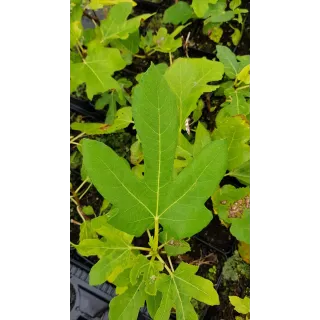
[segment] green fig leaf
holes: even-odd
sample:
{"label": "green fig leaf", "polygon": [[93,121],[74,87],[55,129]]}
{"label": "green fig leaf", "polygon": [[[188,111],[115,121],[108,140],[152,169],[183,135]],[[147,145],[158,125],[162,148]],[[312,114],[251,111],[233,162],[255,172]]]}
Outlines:
{"label": "green fig leaf", "polygon": [[155,316],[155,320],[169,319],[171,309],[175,306],[177,319],[199,319],[190,301],[191,297],[199,301],[211,305],[215,305],[219,304],[219,298],[218,294],[214,288],[212,282],[194,274],[198,271],[198,267],[181,262],[178,268],[170,275],[164,275],[163,273],[157,281],[158,290],[162,292],[162,298],[160,306]]}
{"label": "green fig leaf", "polygon": [[181,1],[179,1],[170,7],[164,12],[163,23],[171,23],[175,25],[182,24],[186,23],[192,16],[193,15],[193,11],[187,2]]}

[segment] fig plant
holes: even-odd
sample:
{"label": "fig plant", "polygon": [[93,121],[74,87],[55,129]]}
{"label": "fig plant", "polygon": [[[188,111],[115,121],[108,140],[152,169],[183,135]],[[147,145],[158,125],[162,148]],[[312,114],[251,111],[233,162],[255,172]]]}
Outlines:
{"label": "fig plant", "polygon": [[[144,156],[144,176],[141,180],[132,172],[127,161],[120,157],[109,147],[98,141],[87,139],[81,141],[83,163],[90,180],[105,199],[113,204],[112,210],[106,214],[90,220],[92,235],[75,246],[79,253],[84,256],[97,255],[100,260],[91,268],[89,281],[91,285],[98,285],[108,280],[116,285],[118,295],[110,303],[110,319],[137,319],[139,310],[146,301],[149,313],[155,319],[169,319],[171,311],[175,310],[177,319],[199,319],[191,303],[191,298],[210,305],[219,304],[219,298],[211,281],[196,275],[198,267],[182,262],[175,269],[170,257],[190,251],[190,247],[184,239],[197,233],[209,224],[213,213],[204,206],[205,201],[214,193],[226,171],[228,162],[227,144],[225,140],[210,141],[178,175],[174,173],[174,159],[181,127],[181,108],[189,111],[196,107],[192,105],[204,89],[200,80],[198,84],[191,78],[193,90],[184,93],[183,100],[189,102],[181,106],[181,92],[177,89],[180,85],[168,77],[176,67],[188,59],[177,59],[170,68],[162,64],[150,66],[133,90],[132,103],[133,118],[142,147]],[[149,236],[148,246],[144,247],[132,245],[134,237],[139,237],[146,232]],[[223,66],[220,62],[208,61],[213,65],[211,71],[223,75]],[[204,59],[191,59],[192,63],[202,65]]]}

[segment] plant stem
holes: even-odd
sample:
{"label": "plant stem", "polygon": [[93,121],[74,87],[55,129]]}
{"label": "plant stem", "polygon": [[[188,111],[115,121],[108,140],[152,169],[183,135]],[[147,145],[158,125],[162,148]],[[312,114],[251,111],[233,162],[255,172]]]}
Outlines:
{"label": "plant stem", "polygon": [[73,219],[71,219],[71,223],[75,224],[80,226],[82,224],[77,221]]}
{"label": "plant stem", "polygon": [[174,270],[170,256],[167,256],[169,262],[172,272],[174,272]]}
{"label": "plant stem", "polygon": [[83,197],[88,191],[91,187],[92,185],[92,183],[90,183],[90,184],[87,188],[79,198],[81,200]]}
{"label": "plant stem", "polygon": [[71,195],[70,197],[71,201],[76,205],[77,205],[77,203]]}
{"label": "plant stem", "polygon": [[148,228],[147,231],[147,232],[149,240],[151,240],[152,237],[150,232]]}
{"label": "plant stem", "polygon": [[173,273],[164,261],[159,254],[155,257],[159,258],[157,259],[164,264],[164,266],[170,275],[173,276]]}
{"label": "plant stem", "polygon": [[169,52],[170,66],[171,66],[173,62],[172,61],[172,56],[171,52]]}
{"label": "plant stem", "polygon": [[155,218],[155,224],[154,239],[154,252],[157,252],[158,248],[158,244],[159,230],[159,219],[157,215]]}
{"label": "plant stem", "polygon": [[78,40],[76,46],[76,47],[82,59],[83,61],[84,59],[84,50]]}
{"label": "plant stem", "polygon": [[78,213],[84,222],[89,218],[82,212],[81,204],[79,199],[77,195],[73,189],[74,188],[71,188],[72,198],[76,204],[76,208]]}
{"label": "plant stem", "polygon": [[75,137],[71,140],[70,139],[70,143],[71,143],[78,139],[82,137],[87,133],[83,132],[81,133]]}
{"label": "plant stem", "polygon": [[86,220],[84,217],[84,213],[82,211],[81,207],[79,206],[76,207],[78,213],[82,219],[84,223]]}
{"label": "plant stem", "polygon": [[140,247],[134,246],[130,248],[133,250],[149,251],[150,253],[151,249],[150,248]]}
{"label": "plant stem", "polygon": [[89,181],[89,178],[86,178],[75,191],[75,192],[77,195],[85,183]]}
{"label": "plant stem", "polygon": [[134,57],[141,58],[141,59],[145,59],[147,57],[145,55],[141,55],[135,54]]}
{"label": "plant stem", "polygon": [[152,54],[156,52],[156,50],[151,50],[147,55],[147,56],[151,56]]}
{"label": "plant stem", "polygon": [[246,85],[244,86],[243,86],[239,88],[236,89],[237,91],[248,88],[249,86],[250,88],[250,85]]}

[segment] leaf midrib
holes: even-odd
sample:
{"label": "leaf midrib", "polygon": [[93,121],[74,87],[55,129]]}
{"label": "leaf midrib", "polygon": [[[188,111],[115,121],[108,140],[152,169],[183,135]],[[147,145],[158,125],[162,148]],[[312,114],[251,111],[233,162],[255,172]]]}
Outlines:
{"label": "leaf midrib", "polygon": [[108,169],[120,183],[129,194],[145,208],[154,218],[154,215],[150,209],[138,198],[128,189],[118,177],[111,169],[107,164],[107,163],[104,162],[102,158],[98,156],[97,158],[100,159],[100,160]]}
{"label": "leaf midrib", "polygon": [[213,158],[205,167],[198,176],[194,183],[188,188],[186,192],[182,195],[175,201],[171,204],[165,209],[164,210],[159,216],[159,218],[168,210],[178,202],[185,196],[187,195],[192,188],[196,185],[198,181],[201,177],[203,173],[213,161],[215,161],[218,154],[218,152],[216,152],[216,157]]}
{"label": "leaf midrib", "polygon": [[142,280],[139,286],[138,286],[134,294],[127,304],[125,308],[124,308],[122,312],[119,316],[120,319],[122,315],[127,309],[130,304],[134,299],[140,288],[143,283]]}

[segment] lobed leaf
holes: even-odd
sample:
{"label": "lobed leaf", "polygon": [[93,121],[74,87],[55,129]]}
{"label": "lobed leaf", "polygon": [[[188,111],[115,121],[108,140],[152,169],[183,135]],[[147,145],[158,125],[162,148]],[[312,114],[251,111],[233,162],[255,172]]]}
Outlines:
{"label": "lobed leaf", "polygon": [[79,240],[82,241],[86,239],[92,239],[97,238],[97,234],[96,233],[92,227],[91,222],[90,220],[86,220],[80,225],[80,229]]}
{"label": "lobed leaf", "polygon": [[190,301],[191,297],[209,305],[215,305],[219,304],[219,297],[211,281],[195,275],[198,269],[198,267],[181,262],[177,269],[170,275],[162,275],[157,281],[158,288],[162,293],[162,298],[160,306],[155,316],[155,320],[169,319],[171,308],[176,307],[176,316],[177,320],[198,319],[197,315]]}
{"label": "lobed leaf", "polygon": [[109,223],[121,230],[139,237],[148,228],[152,228],[157,219],[165,230],[177,239],[190,236],[198,232],[206,226],[212,218],[211,212],[205,208],[204,203],[212,194],[218,185],[226,170],[227,148],[226,141],[220,141],[210,142],[180,174],[174,179],[173,171],[174,157],[177,144],[179,127],[178,120],[178,110],[179,102],[168,86],[165,75],[169,69],[165,70],[163,66],[156,66],[152,65],[142,77],[139,83],[134,89],[132,102],[133,106],[133,115],[144,155],[144,179],[138,179],[129,168],[127,163],[123,161],[108,147],[99,142],[83,139],[83,154],[85,167],[91,180],[103,197],[120,210],[110,218]]}
{"label": "lobed leaf", "polygon": [[89,46],[86,58],[81,62],[77,63],[72,63],[70,66],[70,72],[72,84],[71,85],[71,91],[73,91],[75,87],[83,83],[86,83],[86,91],[89,99],[91,100],[95,94],[101,93],[111,89],[116,89],[120,90],[120,86],[116,80],[112,78],[112,74],[116,71],[123,69],[126,65],[125,61],[122,58],[118,49],[112,48],[106,48],[98,46]]}
{"label": "lobed leaf", "polygon": [[197,108],[197,102],[200,96],[205,92],[213,92],[218,86],[206,84],[209,82],[221,80],[224,72],[224,68],[222,62],[211,61],[205,58],[195,58],[191,59],[185,58],[180,58],[175,61],[171,67],[167,69],[165,76],[170,88],[175,94],[178,100],[179,119],[180,128],[184,128],[184,123],[186,119],[191,113],[191,112]]}
{"label": "lobed leaf", "polygon": [[240,114],[247,115],[250,113],[250,104],[247,102],[243,91],[232,88],[229,88],[224,91],[226,98],[226,102],[225,102],[221,105],[225,110],[225,111],[229,116],[242,115]]}
{"label": "lobed leaf", "polygon": [[181,23],[182,24],[186,23],[192,16],[193,15],[193,11],[187,2],[181,1],[179,1],[165,10],[163,18],[163,23],[171,23],[177,25]]}
{"label": "lobed leaf", "polygon": [[158,31],[156,35],[152,38],[155,45],[154,50],[161,52],[167,53],[171,52],[175,52],[178,48],[182,46],[182,40],[180,37],[176,39],[175,38],[183,29],[189,25],[189,24],[181,26],[180,26],[175,29],[171,34],[168,34],[168,32],[166,28],[161,27]]}
{"label": "lobed leaf", "polygon": [[131,12],[132,8],[132,4],[125,2],[117,4],[111,8],[106,19],[101,22],[100,29],[102,34],[102,38],[101,42],[106,43],[112,40],[117,39],[127,39],[130,33],[133,33],[137,31],[140,25],[141,20],[146,20],[154,14],[145,14],[132,18],[128,20],[127,19]]}
{"label": "lobed leaf", "polygon": [[173,238],[175,237],[170,237],[167,232],[161,232],[159,235],[159,241],[164,244],[164,248],[168,256],[175,256],[186,253],[186,252],[191,251],[190,245],[185,241],[183,240],[177,240]]}
{"label": "lobed leaf", "polygon": [[[132,285],[136,285],[138,281],[143,281],[145,286],[145,292],[149,295],[155,296],[157,292],[156,281],[159,277],[160,273],[164,267],[162,263],[153,259],[148,260],[145,256],[140,254],[138,255],[130,273],[130,280]],[[143,280],[139,279],[141,274],[143,274]]]}

